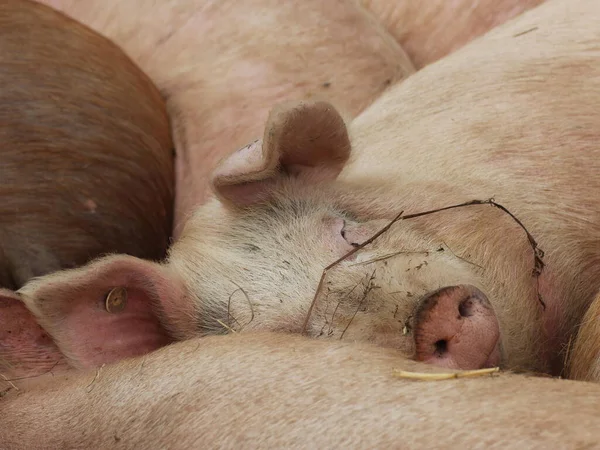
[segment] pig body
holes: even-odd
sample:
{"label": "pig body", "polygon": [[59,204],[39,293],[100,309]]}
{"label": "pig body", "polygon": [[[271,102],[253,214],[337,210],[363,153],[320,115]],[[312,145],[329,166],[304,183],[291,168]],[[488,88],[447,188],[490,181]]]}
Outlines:
{"label": "pig body", "polygon": [[543,3],[545,0],[432,0],[425,2],[414,0],[360,0],[361,4],[375,16],[396,39],[407,53],[416,68],[419,69],[459,49],[472,40],[530,9]]}
{"label": "pig body", "polygon": [[69,18],[35,2],[7,0],[0,5],[0,53],[2,60],[0,75],[0,260],[0,287],[17,289],[31,278],[64,268],[75,267],[106,253],[126,253],[149,259],[161,259],[166,252],[172,224],[173,193],[174,183],[172,147],[165,105],[151,81],[111,42]]}
{"label": "pig body", "polygon": [[508,374],[441,381],[418,381],[395,378],[395,370],[431,372],[432,367],[402,359],[398,351],[361,344],[317,341],[297,336],[257,333],[253,335],[208,337],[175,344],[141,357],[77,374],[13,381],[19,392],[0,379],[4,394],[0,401],[3,423],[0,434],[3,449],[142,448],[313,448],[322,446],[329,448],[559,448],[570,449],[595,447],[600,439],[600,385]]}
{"label": "pig body", "polygon": [[[264,330],[304,332],[313,337],[367,341],[401,350],[404,355],[443,366],[462,369],[495,366],[561,373],[563,364],[562,345],[567,343],[598,289],[600,231],[597,131],[600,127],[594,110],[600,97],[600,66],[595,55],[597,4],[590,0],[565,3],[550,1],[394,87],[351,123],[349,133],[340,114],[328,103],[316,102],[282,106],[271,112],[263,138],[232,154],[213,174],[212,183],[218,198],[196,211],[163,265],[125,256],[108,257],[83,268],[35,280],[19,291],[21,298],[73,367],[90,367],[131,355],[130,339],[114,340],[115,330],[148,343],[161,337],[156,319],[174,340],[208,334]],[[487,205],[468,206],[396,223],[378,239],[331,269],[319,288],[322,271],[388,224],[402,210],[410,214],[492,196],[522,222],[546,253],[543,259],[518,223],[500,209]],[[117,312],[107,308],[114,288],[127,289],[127,304]],[[103,330],[84,341],[74,339],[94,324]],[[126,326],[140,316],[153,325],[147,328]],[[519,33],[537,26],[535,33]]]}
{"label": "pig body", "polygon": [[237,0],[233,1],[173,0],[158,3],[148,0],[122,2],[118,0],[87,1],[55,0],[49,3],[106,35],[124,49],[142,69],[146,71],[165,95],[173,126],[174,139],[177,151],[176,166],[177,180],[175,230],[176,236],[194,207],[208,199],[210,174],[221,159],[234,148],[240,147],[260,133],[272,104],[286,100],[324,98],[334,103],[353,118],[389,86],[415,72],[412,64],[399,45],[379,24],[354,2],[346,0],[320,1]]}

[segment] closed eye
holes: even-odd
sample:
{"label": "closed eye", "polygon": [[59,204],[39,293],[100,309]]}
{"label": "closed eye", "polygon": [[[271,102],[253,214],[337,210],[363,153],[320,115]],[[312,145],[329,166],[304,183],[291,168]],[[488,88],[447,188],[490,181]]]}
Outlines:
{"label": "closed eye", "polygon": [[342,237],[347,243],[353,247],[358,247],[360,244],[351,240],[350,241],[347,237],[346,228],[346,222],[347,221],[343,220],[343,225],[340,231],[340,233]]}

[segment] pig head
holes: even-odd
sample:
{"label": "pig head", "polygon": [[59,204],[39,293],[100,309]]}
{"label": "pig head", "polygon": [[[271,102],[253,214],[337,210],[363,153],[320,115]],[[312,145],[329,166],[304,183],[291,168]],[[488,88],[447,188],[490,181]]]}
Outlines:
{"label": "pig head", "polygon": [[[280,106],[271,113],[263,139],[245,147],[228,158],[214,174],[213,185],[220,200],[205,206],[191,219],[182,238],[172,247],[168,261],[161,264],[126,256],[112,256],[97,261],[86,267],[57,273],[33,280],[6,302],[25,304],[30,314],[27,323],[4,340],[4,359],[14,362],[27,345],[33,354],[48,333],[59,351],[42,342],[49,353],[64,355],[66,365],[85,368],[141,354],[168,343],[170,338],[185,339],[200,335],[256,330],[300,332],[305,318],[309,313],[307,331],[310,336],[371,341],[383,346],[400,348],[404,354],[453,368],[492,366],[500,363],[500,337],[498,323],[486,295],[472,285],[458,286],[430,294],[427,300],[420,299],[418,267],[411,272],[411,259],[398,263],[375,251],[360,254],[343,262],[340,270],[333,270],[324,285],[324,298],[312,309],[311,302],[322,269],[360,244],[385,221],[373,220],[363,223],[340,207],[326,182],[335,180],[350,156],[350,141],[343,119],[329,103],[319,102]],[[426,259],[424,272],[437,274],[436,282],[444,286],[465,272],[461,264],[445,256]],[[406,231],[383,239],[382,248],[393,251],[405,244]],[[442,330],[436,330],[448,317],[454,318],[456,310],[461,316]],[[17,363],[19,375],[34,370],[23,361]],[[427,257],[429,250],[414,250],[416,257]],[[33,341],[31,327],[40,323]],[[49,358],[37,358],[41,369]],[[400,302],[391,290],[404,294]]]}

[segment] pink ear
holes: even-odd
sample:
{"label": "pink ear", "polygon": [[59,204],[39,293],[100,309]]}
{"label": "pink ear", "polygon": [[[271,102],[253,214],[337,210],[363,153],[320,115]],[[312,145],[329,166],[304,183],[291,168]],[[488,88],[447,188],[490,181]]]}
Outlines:
{"label": "pink ear", "polygon": [[162,315],[184,306],[180,306],[185,295],[183,284],[164,266],[125,255],[105,257],[82,268],[63,271],[33,280],[19,291],[25,303],[37,320],[52,337],[71,365],[82,368],[95,366],[146,353],[172,342],[171,338],[161,323]]}
{"label": "pink ear", "polygon": [[61,352],[41,326],[37,322],[35,318],[28,310],[18,294],[8,290],[0,289],[0,373],[8,374],[12,377],[19,377],[37,375],[41,374],[58,366],[64,366],[65,362]]}
{"label": "pink ear", "polygon": [[213,190],[222,200],[237,206],[246,206],[268,198],[277,181],[286,176],[291,176],[305,179],[311,182],[333,180],[339,175],[350,155],[350,142],[346,127],[343,119],[333,106],[326,102],[304,102],[278,106],[270,112],[263,139],[254,142],[237,151],[222,162],[213,174],[212,180]]}

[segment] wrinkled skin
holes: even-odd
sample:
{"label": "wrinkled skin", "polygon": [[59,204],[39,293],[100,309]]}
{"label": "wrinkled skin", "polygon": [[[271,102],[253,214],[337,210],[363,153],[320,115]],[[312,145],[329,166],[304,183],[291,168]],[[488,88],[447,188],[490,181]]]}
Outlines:
{"label": "wrinkled skin", "polygon": [[219,160],[233,149],[240,147],[260,133],[272,105],[281,101],[317,98],[326,98],[354,118],[389,86],[415,72],[411,62],[391,35],[352,0],[299,0],[282,2],[278,0],[169,0],[158,2],[151,0],[51,0],[51,4],[107,36],[124,49],[153,80],[166,98],[168,110],[173,123],[174,139],[177,151],[176,176],[175,236],[179,234],[182,225],[195,206],[204,202],[209,196],[209,177]]}
{"label": "wrinkled skin", "polygon": [[[315,338],[370,341],[398,349],[407,356],[448,367],[473,368],[499,364],[503,367],[562,373],[564,354],[560,354],[597,292],[600,267],[598,123],[596,107],[600,98],[600,66],[595,55],[597,4],[590,0],[579,0],[568,5],[554,0],[508,24],[391,89],[352,123],[348,134],[341,116],[326,102],[283,105],[271,112],[263,138],[234,153],[213,173],[212,184],[219,199],[199,208],[163,265],[125,256],[108,257],[83,268],[35,280],[13,296],[24,303],[57,346],[53,354],[62,354],[70,367],[92,367],[135,354],[136,348],[152,349],[161,345],[165,335],[178,340],[205,334],[263,330],[301,332],[323,269],[390,221],[401,210],[411,213],[493,196],[522,221],[546,253],[540,277],[532,276],[535,256],[523,230],[507,214],[488,205],[473,206],[397,223],[374,243],[330,271],[304,330]],[[112,288],[126,288],[127,294],[121,310],[111,310]],[[16,374],[34,373],[48,365],[26,366],[8,358]],[[32,351],[51,352],[31,344],[23,330],[15,339]],[[514,36],[535,26],[535,32]]]}
{"label": "wrinkled skin", "polygon": [[101,255],[116,252],[151,259],[162,259],[166,254],[172,223],[174,181],[172,144],[165,105],[154,85],[119,48],[100,35],[49,8],[30,1],[5,0],[0,5],[0,159],[0,287],[18,289],[33,277],[66,268],[80,266]]}
{"label": "wrinkled skin", "polygon": [[210,337],[178,343],[148,355],[95,370],[68,375],[16,381],[19,392],[0,380],[2,425],[0,435],[3,449],[158,448],[180,449],[199,448],[484,448],[571,449],[594,448],[600,440],[600,385],[506,374],[466,379],[439,381],[416,381],[394,378],[394,369],[429,372],[433,367],[404,360],[396,350],[342,342],[325,342],[295,336],[258,334]]}

